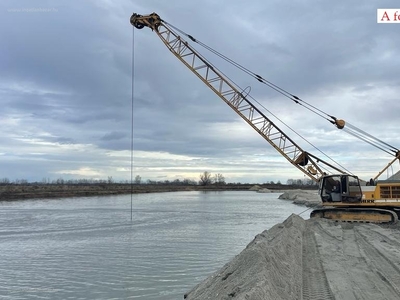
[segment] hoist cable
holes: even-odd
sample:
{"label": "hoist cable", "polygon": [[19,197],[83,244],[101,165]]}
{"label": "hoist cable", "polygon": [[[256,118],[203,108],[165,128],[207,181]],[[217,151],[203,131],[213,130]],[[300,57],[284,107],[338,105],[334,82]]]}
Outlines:
{"label": "hoist cable", "polygon": [[[313,105],[292,94],[284,89],[276,85],[254,72],[207,45],[195,38],[191,35],[181,30],[175,26],[165,21],[162,22],[166,24],[192,41],[245,73],[254,78],[259,82],[264,84],[289,99],[329,122],[336,125],[336,117],[325,112]],[[393,156],[395,156],[398,152],[397,148],[392,146],[362,130],[346,122],[346,127],[344,131],[357,138]],[[321,150],[310,142],[280,119],[259,102],[252,97],[249,96],[263,108],[302,139],[318,151],[327,157],[349,173],[351,173]],[[209,63],[213,68],[217,70],[236,86],[240,89],[240,87],[230,78],[213,65],[204,57],[198,53],[197,53],[200,57]],[[384,149],[382,145],[389,147],[389,150]]]}
{"label": "hoist cable", "polygon": [[364,131],[349,123],[346,123],[347,127],[349,127],[356,131],[358,131],[364,135],[382,144],[383,145],[387,146],[389,149],[390,150],[396,152],[398,151],[397,148],[375,137]]}
{"label": "hoist cable", "polygon": [[[350,174],[352,173],[340,164],[320,149],[314,145],[299,133],[291,127],[269,110],[263,105],[258,101],[250,95],[247,96],[259,105],[266,111],[273,116],[280,122],[316,150],[346,171]],[[248,74],[257,76],[257,78],[262,78],[262,77],[254,73],[220,53],[210,47],[206,46],[207,48],[211,49],[210,51],[214,53],[225,60],[236,66]],[[239,90],[243,90],[239,85],[234,82],[230,77],[225,74],[218,68],[210,62],[202,55],[196,51],[196,54],[204,60],[211,67],[216,70],[231,82]],[[299,100],[301,100],[297,97],[293,95],[273,84],[263,79],[262,83],[269,85],[273,89],[285,96],[289,98],[294,97]],[[199,44],[199,42],[191,36],[187,34],[181,30],[170,24],[164,21],[168,25],[184,35],[188,37],[193,41]],[[312,111],[311,109],[299,103],[299,104]],[[324,118],[324,117],[317,113],[319,115]]]}
{"label": "hoist cable", "polygon": [[388,154],[393,156],[393,153],[392,153],[376,144],[372,142],[366,138],[362,136],[358,133],[347,128],[342,129],[349,134],[357,138],[362,140],[367,143],[379,149]]}
{"label": "hoist cable", "polygon": [[[326,118],[322,115],[328,116],[332,118],[332,116],[307,102],[276,85],[259,75],[240,64],[221,53],[198,40],[171,24],[164,21],[165,24],[167,24],[182,34],[212,53],[233,65],[242,71],[251,76],[260,82],[268,86],[279,93],[298,104],[304,103],[306,105],[301,105],[304,107],[315,113],[323,118]],[[327,119],[326,120],[331,121]]]}
{"label": "hoist cable", "polygon": [[294,133],[307,143],[317,151],[319,152],[350,174],[352,173],[343,166],[328,155],[323,151],[314,145],[299,133],[294,129],[283,121],[273,113],[269,110],[262,104],[250,95],[247,97],[249,97],[255,102],[261,106],[261,107],[267,111],[278,120]]}
{"label": "hoist cable", "polygon": [[130,147],[131,152],[130,163],[130,183],[131,187],[130,208],[130,216],[132,222],[133,216],[133,174],[134,158],[133,153],[134,155],[134,88],[135,84],[134,79],[135,64],[134,55],[135,53],[134,48],[134,33],[135,31],[133,26],[132,41],[132,56],[131,61],[132,59],[131,82],[131,143]]}

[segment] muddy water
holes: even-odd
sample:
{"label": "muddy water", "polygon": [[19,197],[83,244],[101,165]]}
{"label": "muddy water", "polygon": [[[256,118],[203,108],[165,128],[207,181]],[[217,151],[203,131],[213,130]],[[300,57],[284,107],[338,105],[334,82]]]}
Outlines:
{"label": "muddy water", "polygon": [[133,205],[132,222],[130,210],[131,195],[122,196],[25,201],[0,204],[0,299],[133,299],[148,300],[183,299],[183,294],[235,256],[259,233],[286,219],[292,213],[301,213],[305,208],[277,199],[279,194],[265,194],[253,192],[185,192],[133,195]]}

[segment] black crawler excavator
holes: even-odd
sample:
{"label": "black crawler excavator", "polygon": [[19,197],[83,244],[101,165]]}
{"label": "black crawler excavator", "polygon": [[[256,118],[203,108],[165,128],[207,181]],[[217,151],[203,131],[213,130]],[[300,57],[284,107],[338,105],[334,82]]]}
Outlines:
{"label": "black crawler excavator", "polygon": [[246,89],[242,89],[230,80],[215,66],[196,50],[191,45],[186,39],[203,46],[206,46],[192,36],[163,20],[155,13],[144,15],[133,13],[129,22],[137,29],[149,28],[155,33],[172,53],[207,86],[216,94],[274,148],[293,165],[314,181],[319,183],[319,193],[323,208],[312,210],[310,217],[331,219],[339,221],[380,223],[393,224],[397,222],[400,214],[400,181],[381,181],[377,180],[380,175],[395,162],[400,160],[400,150],[374,137],[352,125],[331,115],[325,113],[304,101],[298,97],[289,93],[216,51],[207,46],[205,48],[212,52],[254,78],[259,82],[265,84],[296,103],[306,107],[321,116],[325,114],[327,120],[339,129],[342,129],[393,156],[393,160],[374,178],[367,181],[361,180],[350,172],[334,165],[304,150],[297,144],[263,113],[262,106],[256,106],[255,103],[259,104]]}

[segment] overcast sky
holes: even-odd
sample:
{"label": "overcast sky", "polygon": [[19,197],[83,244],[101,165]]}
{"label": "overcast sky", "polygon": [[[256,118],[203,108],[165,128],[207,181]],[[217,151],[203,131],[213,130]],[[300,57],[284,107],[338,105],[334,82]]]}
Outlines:
{"label": "overcast sky", "polygon": [[[400,124],[400,24],[377,24],[377,8],[400,8],[399,1],[280,1],[256,0],[252,1],[178,0],[115,1],[107,0],[79,1],[4,1],[0,3],[0,178],[40,181],[44,178],[76,179],[80,178],[130,180],[131,146],[132,46],[134,39],[134,153],[134,176],[139,175],[145,180],[199,179],[199,174],[205,171],[224,174],[227,182],[264,182],[305,178],[302,174],[288,162],[171,54],[154,32],[147,28],[135,31],[129,21],[131,13],[147,14],[156,12],[165,20],[246,67],[322,110],[343,119],[390,144],[400,148],[398,129]],[[367,179],[377,174],[392,158],[383,152],[351,136],[235,69],[221,63],[203,49],[195,47],[244,88],[250,86],[252,96],[270,111],[351,172]],[[277,124],[304,149],[326,160],[321,154],[284,126]],[[398,171],[398,162],[389,174]]]}

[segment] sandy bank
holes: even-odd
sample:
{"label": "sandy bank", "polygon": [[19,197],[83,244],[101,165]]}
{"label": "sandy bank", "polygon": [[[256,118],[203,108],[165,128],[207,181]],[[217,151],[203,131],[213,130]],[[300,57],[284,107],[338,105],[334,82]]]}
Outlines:
{"label": "sandy bank", "polygon": [[349,300],[356,299],[400,299],[400,226],[384,227],[372,224],[358,224],[338,223],[328,220],[320,219],[304,220],[296,215],[292,215],[283,223],[261,233],[238,255],[217,272],[206,279],[183,297],[189,300],[221,300],[225,299],[252,300],[326,299]]}
{"label": "sandy bank", "polygon": [[295,204],[308,206],[306,207],[316,207],[321,205],[321,201],[319,197],[318,192],[317,190],[304,190],[297,189],[293,190],[289,190],[281,191],[282,193],[279,197],[279,199],[292,201]]}
{"label": "sandy bank", "polygon": [[309,189],[298,189],[294,188],[290,189],[269,189],[265,187],[258,185],[254,185],[248,190],[253,191],[260,193],[282,193],[278,198],[284,200],[289,200],[296,204],[300,205],[304,205],[308,207],[316,207],[322,204],[316,188],[312,189],[308,188]]}
{"label": "sandy bank", "polygon": [[4,184],[0,185],[0,201],[7,201],[24,199],[51,198],[80,197],[117,195],[126,194],[170,192],[183,191],[216,191],[231,190],[235,191],[248,190],[253,186],[249,184],[231,185],[212,185],[208,186],[190,185],[177,185],[171,184],[167,185],[157,184],[144,184],[136,185],[111,183],[97,184],[33,184]]}
{"label": "sandy bank", "polygon": [[[24,199],[53,198],[78,197],[103,196],[126,194],[171,192],[184,191],[246,191],[251,190],[255,186],[251,184],[240,184],[210,185],[205,186],[197,185],[163,184],[139,184],[133,185],[122,183],[110,183],[72,184],[50,184],[29,183],[25,184],[0,184],[0,201],[7,201]],[[275,192],[283,185],[264,185],[252,190],[260,192]],[[285,187],[290,189],[290,186]]]}

